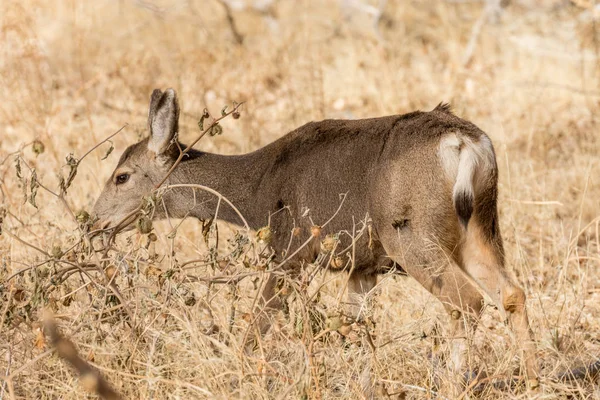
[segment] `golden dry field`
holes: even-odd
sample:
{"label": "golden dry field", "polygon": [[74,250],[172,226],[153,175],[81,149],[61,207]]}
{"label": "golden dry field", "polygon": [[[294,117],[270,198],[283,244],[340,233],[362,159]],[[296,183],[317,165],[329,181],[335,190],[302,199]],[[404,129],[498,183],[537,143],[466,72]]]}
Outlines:
{"label": "golden dry field", "polygon": [[[251,152],[310,120],[371,117],[433,109],[440,101],[450,102],[456,114],[477,124],[494,141],[500,172],[500,217],[509,268],[524,288],[541,368],[541,386],[529,392],[521,384],[499,385],[506,377],[523,374],[515,339],[492,304],[486,307],[468,354],[469,366],[488,376],[461,396],[473,398],[597,399],[600,395],[596,375],[571,381],[554,379],[559,374],[600,360],[600,4],[595,0],[430,1],[388,0],[382,9],[378,0],[284,0],[264,1],[156,0],[1,0],[0,9],[0,399],[59,399],[96,398],[97,380],[79,374],[56,353],[41,321],[50,313],[63,336],[75,345],[85,367],[93,366],[126,399],[363,399],[362,371],[370,368],[377,399],[450,398],[443,389],[453,385],[444,363],[447,316],[442,306],[412,278],[384,274],[369,299],[371,316],[362,325],[336,331],[346,275],[307,271],[311,280],[283,282],[290,309],[279,313],[253,353],[242,347],[265,266],[259,254],[266,246],[238,227],[222,222],[207,232],[197,220],[154,222],[154,237],[134,230],[121,234],[110,252],[92,252],[85,218],[125,148],[147,135],[148,102],[153,88],[175,88],[181,101],[180,139],[188,144],[201,134],[197,123],[205,107],[216,117],[225,105],[243,101],[240,119],[224,118],[222,135],[203,137],[195,148],[229,155]],[[85,153],[125,126],[114,138]],[[372,347],[365,345],[366,331],[371,335]]]}

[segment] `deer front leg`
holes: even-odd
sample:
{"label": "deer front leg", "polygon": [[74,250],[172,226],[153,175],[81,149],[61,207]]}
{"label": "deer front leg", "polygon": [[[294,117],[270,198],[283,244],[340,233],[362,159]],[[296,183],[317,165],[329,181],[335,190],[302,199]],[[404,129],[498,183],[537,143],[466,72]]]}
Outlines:
{"label": "deer front leg", "polygon": [[282,308],[283,302],[277,292],[278,277],[270,272],[263,286],[258,303],[254,311],[254,317],[245,340],[245,347],[247,352],[253,350],[257,342],[270,328],[273,316]]}
{"label": "deer front leg", "polygon": [[[368,274],[352,273],[349,277],[348,281],[346,301],[346,307],[345,314],[354,321],[361,321],[368,312],[368,307],[365,300],[366,295],[377,285],[377,274]],[[372,377],[372,362],[369,358],[366,363],[359,378],[362,393],[365,399],[373,399],[375,395],[375,384]],[[362,349],[370,349],[370,344],[363,343]]]}
{"label": "deer front leg", "polygon": [[539,386],[538,369],[535,343],[528,319],[526,307],[526,296],[524,290],[518,285],[505,268],[503,255],[498,248],[501,244],[500,238],[496,239],[498,243],[496,247],[490,246],[489,242],[483,239],[478,226],[472,223],[469,227],[467,240],[462,251],[463,267],[466,273],[470,275],[498,306],[500,311],[504,313],[508,319],[514,332],[516,341],[522,353],[529,387],[533,390]]}

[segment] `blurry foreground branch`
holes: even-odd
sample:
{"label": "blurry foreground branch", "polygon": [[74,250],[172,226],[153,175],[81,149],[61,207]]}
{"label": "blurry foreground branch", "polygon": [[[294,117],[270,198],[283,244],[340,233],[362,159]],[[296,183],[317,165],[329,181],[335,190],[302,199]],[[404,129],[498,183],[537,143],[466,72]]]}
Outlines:
{"label": "blurry foreground branch", "polygon": [[82,358],[80,357],[74,344],[68,339],[61,335],[51,314],[47,313],[44,317],[44,327],[46,334],[50,337],[52,345],[56,350],[59,357],[66,361],[79,373],[81,381],[85,388],[91,392],[97,393],[102,399],[111,400],[120,400],[122,398],[101,375],[101,374]]}

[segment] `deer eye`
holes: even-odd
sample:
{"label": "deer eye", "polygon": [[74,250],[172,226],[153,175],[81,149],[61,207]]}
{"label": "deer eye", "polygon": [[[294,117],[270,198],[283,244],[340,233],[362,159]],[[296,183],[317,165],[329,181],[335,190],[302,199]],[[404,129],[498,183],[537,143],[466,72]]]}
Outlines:
{"label": "deer eye", "polygon": [[124,173],[119,175],[118,175],[115,180],[116,185],[120,185],[126,183],[129,179],[130,175],[126,173]]}

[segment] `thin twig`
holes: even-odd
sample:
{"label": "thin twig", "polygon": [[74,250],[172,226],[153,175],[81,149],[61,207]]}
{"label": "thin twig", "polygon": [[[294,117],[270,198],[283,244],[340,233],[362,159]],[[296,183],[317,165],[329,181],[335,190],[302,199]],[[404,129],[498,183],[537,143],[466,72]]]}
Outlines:
{"label": "thin twig", "polygon": [[84,155],[80,157],[76,164],[77,164],[78,167],[82,160],[97,148],[103,144],[111,139],[118,134],[125,128],[129,125],[126,122],[121,128],[98,143],[88,150]]}
{"label": "thin twig", "polygon": [[224,9],[226,14],[226,18],[231,31],[237,44],[242,45],[245,38],[240,34],[233,16],[231,8],[227,2],[223,0],[219,0],[219,2]]}

